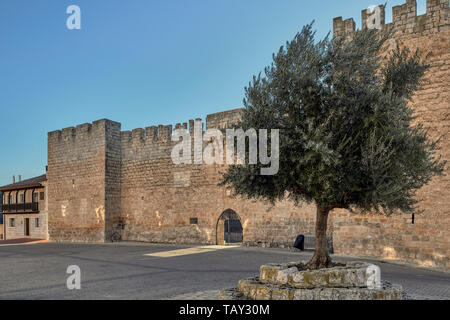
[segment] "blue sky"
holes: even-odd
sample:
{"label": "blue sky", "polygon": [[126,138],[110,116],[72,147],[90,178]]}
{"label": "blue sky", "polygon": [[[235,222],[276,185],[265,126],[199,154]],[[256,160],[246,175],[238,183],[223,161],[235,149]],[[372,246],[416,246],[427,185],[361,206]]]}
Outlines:
{"label": "blue sky", "polygon": [[[386,3],[373,0],[322,0],[310,1],[288,0],[43,0],[0,0],[0,185],[11,184],[12,176],[21,174],[24,179],[44,173],[47,160],[47,132],[104,118],[122,122],[122,130],[161,124],[173,124],[196,118],[204,118],[207,114],[241,107],[245,87],[253,76],[270,63],[272,54],[306,24],[315,19],[318,37],[323,38],[332,28],[332,18],[339,16],[355,18],[358,28],[361,23],[361,10],[371,5]],[[73,3],[81,8],[82,30],[68,30],[66,26],[66,8]],[[391,22],[391,6],[403,4],[404,0],[387,1],[387,22]],[[425,0],[418,0],[418,14],[425,13]]]}

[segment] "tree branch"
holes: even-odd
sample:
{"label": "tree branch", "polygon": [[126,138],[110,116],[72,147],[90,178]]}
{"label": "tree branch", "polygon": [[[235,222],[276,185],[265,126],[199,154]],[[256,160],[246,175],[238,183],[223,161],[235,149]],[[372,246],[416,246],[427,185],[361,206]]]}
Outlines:
{"label": "tree branch", "polygon": [[294,192],[299,194],[308,195],[308,194],[305,190],[300,188],[301,187],[295,186],[294,185],[293,190]]}

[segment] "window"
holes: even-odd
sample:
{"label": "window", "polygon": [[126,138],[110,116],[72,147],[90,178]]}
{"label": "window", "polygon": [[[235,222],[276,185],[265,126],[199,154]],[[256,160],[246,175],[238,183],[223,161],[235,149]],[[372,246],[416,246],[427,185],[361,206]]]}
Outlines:
{"label": "window", "polygon": [[23,193],[19,195],[19,203],[24,203],[25,201],[24,195],[25,196]]}
{"label": "window", "polygon": [[31,200],[35,203],[38,202],[38,198],[39,194],[37,193],[33,193],[33,198],[32,196],[33,199]]}
{"label": "window", "polygon": [[198,218],[190,218],[190,224],[198,224]]}
{"label": "window", "polygon": [[15,219],[14,218],[10,218],[9,222],[10,220],[10,227],[15,227]]}
{"label": "window", "polygon": [[8,196],[8,204],[12,204],[12,196],[10,193]]}
{"label": "window", "polygon": [[44,192],[40,192],[39,194],[40,196],[40,200],[44,200],[45,194],[44,196]]}
{"label": "window", "polygon": [[40,227],[39,220],[39,218],[35,218],[35,227],[38,228]]}

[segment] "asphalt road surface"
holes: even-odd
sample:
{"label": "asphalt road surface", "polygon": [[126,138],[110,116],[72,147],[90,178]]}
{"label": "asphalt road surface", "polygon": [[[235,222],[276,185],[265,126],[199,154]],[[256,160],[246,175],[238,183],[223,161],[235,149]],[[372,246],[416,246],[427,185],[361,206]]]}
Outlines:
{"label": "asphalt road surface", "polygon": [[[312,253],[301,253],[286,249],[233,247],[206,247],[191,245],[178,245],[131,243],[107,244],[72,244],[43,243],[22,245],[0,245],[0,299],[217,299],[217,290],[236,286],[239,279],[258,274],[260,265],[272,262],[288,262],[308,259]],[[375,261],[381,268],[382,279],[402,285],[407,293],[416,299],[443,299],[450,300],[450,273]],[[81,273],[81,289],[68,290],[66,281],[71,275],[67,273],[67,268],[72,265],[79,266]],[[335,261],[358,260],[354,258],[334,256]]]}

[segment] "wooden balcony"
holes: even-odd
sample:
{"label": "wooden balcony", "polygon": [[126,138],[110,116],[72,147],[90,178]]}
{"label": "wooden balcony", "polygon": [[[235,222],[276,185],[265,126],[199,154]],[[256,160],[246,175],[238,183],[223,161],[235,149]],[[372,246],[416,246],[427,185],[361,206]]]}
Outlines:
{"label": "wooden balcony", "polygon": [[39,203],[37,202],[30,202],[32,203],[27,203],[7,204],[3,204],[2,207],[2,213],[4,214],[25,213],[38,213],[39,211]]}

